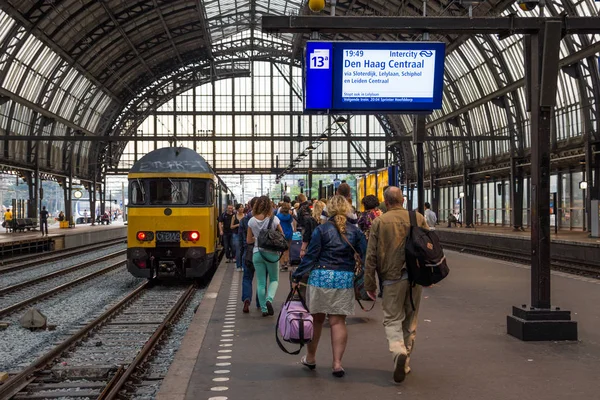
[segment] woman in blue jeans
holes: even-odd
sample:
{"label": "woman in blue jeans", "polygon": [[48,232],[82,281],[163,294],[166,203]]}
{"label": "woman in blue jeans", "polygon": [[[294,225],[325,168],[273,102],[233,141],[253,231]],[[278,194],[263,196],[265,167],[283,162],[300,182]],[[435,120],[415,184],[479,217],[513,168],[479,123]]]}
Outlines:
{"label": "woman in blue jeans", "polygon": [[243,260],[242,257],[242,252],[243,248],[241,240],[242,240],[242,236],[239,232],[240,223],[245,216],[244,209],[245,208],[243,204],[238,204],[236,211],[231,220],[231,229],[233,233],[232,238],[236,259],[236,271],[242,271]]}
{"label": "woman in blue jeans", "polygon": [[[253,262],[256,273],[257,281],[257,289],[263,317],[274,315],[274,311],[272,303],[278,287],[279,267],[279,253],[266,250],[259,248],[255,241],[259,236],[262,230],[267,229],[278,230],[283,233],[279,220],[276,216],[272,216],[273,211],[271,201],[268,196],[261,196],[256,202],[253,208],[253,216],[248,223],[247,240],[248,244],[255,244],[253,251]],[[267,292],[265,294],[267,275],[268,273],[269,283]]]}

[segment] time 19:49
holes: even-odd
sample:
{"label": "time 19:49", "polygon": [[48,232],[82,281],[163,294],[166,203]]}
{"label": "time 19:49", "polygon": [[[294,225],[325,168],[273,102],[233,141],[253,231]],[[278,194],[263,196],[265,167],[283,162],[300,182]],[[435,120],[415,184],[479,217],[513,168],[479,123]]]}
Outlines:
{"label": "time 19:49", "polygon": [[364,51],[362,50],[345,50],[345,56],[348,57],[363,57],[364,55]]}

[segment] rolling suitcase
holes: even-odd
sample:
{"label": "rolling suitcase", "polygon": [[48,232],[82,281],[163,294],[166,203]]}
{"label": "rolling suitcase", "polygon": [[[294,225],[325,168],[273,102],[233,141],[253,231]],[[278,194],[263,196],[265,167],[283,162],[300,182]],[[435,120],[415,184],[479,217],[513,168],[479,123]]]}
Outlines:
{"label": "rolling suitcase", "polygon": [[292,240],[289,251],[290,265],[299,265],[301,260],[300,257],[300,252],[302,244],[302,240],[298,240]]}

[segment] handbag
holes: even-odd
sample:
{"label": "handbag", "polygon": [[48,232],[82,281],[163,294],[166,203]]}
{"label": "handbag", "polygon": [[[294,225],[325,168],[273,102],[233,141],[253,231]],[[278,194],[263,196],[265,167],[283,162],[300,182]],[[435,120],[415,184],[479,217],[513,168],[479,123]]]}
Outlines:
{"label": "handbag", "polygon": [[362,305],[361,300],[371,300],[366,293],[364,286],[364,271],[362,259],[359,254],[354,247],[349,241],[345,235],[338,231],[340,235],[352,249],[354,253],[355,264],[353,284],[354,288],[355,298],[362,310],[367,312],[372,310],[376,304],[374,300],[371,308],[367,309]]}
{"label": "handbag", "polygon": [[[288,243],[284,235],[280,231],[271,229],[274,217],[272,215],[266,229],[262,229],[259,234],[257,243],[259,248],[264,250],[278,252],[282,253],[288,249]],[[265,259],[267,261],[274,262],[269,260]]]}
{"label": "handbag", "polygon": [[[275,329],[276,341],[281,350],[288,354],[293,355],[299,354],[303,346],[311,341],[313,337],[313,318],[300,292],[294,287],[290,292],[279,314]],[[300,348],[296,351],[292,352],[286,349],[281,341],[280,336],[285,341],[290,343],[299,344]]]}

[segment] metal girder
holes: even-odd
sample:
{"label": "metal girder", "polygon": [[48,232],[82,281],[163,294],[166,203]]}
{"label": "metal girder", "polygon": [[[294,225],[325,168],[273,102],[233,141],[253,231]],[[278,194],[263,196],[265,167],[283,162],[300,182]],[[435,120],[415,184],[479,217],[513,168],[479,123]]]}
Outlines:
{"label": "metal girder", "polygon": [[[314,174],[334,174],[339,173],[362,174],[370,170],[366,168],[338,167],[333,168],[327,167],[305,167],[301,168],[295,168],[293,174],[307,174],[309,171]],[[257,174],[272,175],[276,175],[286,169],[282,168],[278,169],[266,168],[213,168],[216,174],[221,175]],[[130,169],[122,168],[113,168],[107,170],[107,173],[114,175],[124,175],[128,173]]]}
{"label": "metal girder", "polygon": [[168,26],[167,25],[164,18],[161,10],[158,4],[157,0],[153,0],[153,5],[154,3],[155,10],[163,26],[165,32],[169,39],[171,45],[176,55],[179,62],[183,64],[183,60],[179,51],[174,41]]}
{"label": "metal girder", "polygon": [[[57,136],[46,137],[49,140],[67,142],[71,141],[84,142],[140,142],[151,141],[155,139],[162,140],[170,140],[173,136],[161,136],[156,137],[140,136]],[[211,141],[257,141],[261,142],[290,141],[298,141],[297,137],[290,135],[268,136],[210,136],[206,137],[198,136],[183,136],[177,135],[177,141],[205,141],[204,139]],[[356,141],[381,142],[388,141],[389,138],[382,136],[355,136],[353,135],[349,137],[345,136],[329,136],[327,141],[344,142]],[[30,136],[11,135],[7,136],[2,136],[3,139],[13,141],[27,141],[39,138],[36,136]],[[310,140],[306,137],[301,137],[300,141],[305,141]],[[400,143],[400,141],[394,141],[388,143]],[[275,112],[274,115],[280,115]],[[434,140],[439,140],[435,137]]]}
{"label": "metal girder", "polygon": [[202,32],[207,45],[206,47],[207,49],[208,60],[213,74],[216,75],[217,72],[214,63],[214,57],[212,53],[212,49],[213,45],[211,36],[207,26],[208,24],[206,11],[204,3],[204,0],[196,0],[196,8],[198,13],[202,28]]}
{"label": "metal girder", "polygon": [[72,129],[81,131],[87,135],[94,135],[96,134],[82,127],[75,124],[70,121],[51,112],[7,90],[3,88],[0,88],[0,95],[5,96],[9,98],[16,103],[20,104],[48,118],[53,119],[59,122]]}
{"label": "metal girder", "polygon": [[[447,114],[428,123],[427,126],[429,128],[442,123],[459,115],[479,106],[480,105],[515,91],[525,86],[525,79],[523,78],[513,82],[502,88],[466,105],[460,109],[455,110]],[[600,51],[600,42],[597,42],[577,52],[565,57],[559,61],[558,66],[563,67],[575,63],[585,58],[593,56]]]}
{"label": "metal girder", "polygon": [[131,41],[129,37],[121,25],[119,21],[116,19],[114,14],[105,0],[99,0],[106,13],[113,22],[118,30],[122,37],[129,46],[131,50],[136,56],[138,60],[145,68],[150,76],[154,78],[154,73],[140,53],[136,47]]}
{"label": "metal girder", "polygon": [[[39,18],[32,20],[22,14],[9,2],[5,0],[1,0],[0,3],[0,8],[10,16],[42,42],[65,60],[94,84],[99,87],[110,97],[115,101],[119,101],[119,97],[97,79],[86,69],[76,62],[70,54],[64,50],[53,40],[46,35],[42,30],[37,27],[37,22],[45,16],[45,12],[38,12],[37,14]],[[54,4],[50,3],[50,7],[54,7]]]}
{"label": "metal girder", "polygon": [[315,31],[326,33],[363,33],[367,31],[371,33],[412,34],[432,33],[437,34],[499,34],[503,33],[514,34],[529,34],[538,32],[544,25],[545,21],[557,21],[561,23],[564,34],[598,34],[599,26],[597,17],[566,16],[562,17],[534,17],[522,18],[510,16],[506,17],[422,17],[418,18],[408,17],[354,17],[338,16],[334,17],[322,16],[281,16],[265,15],[262,19],[262,30],[266,33],[309,33]]}

